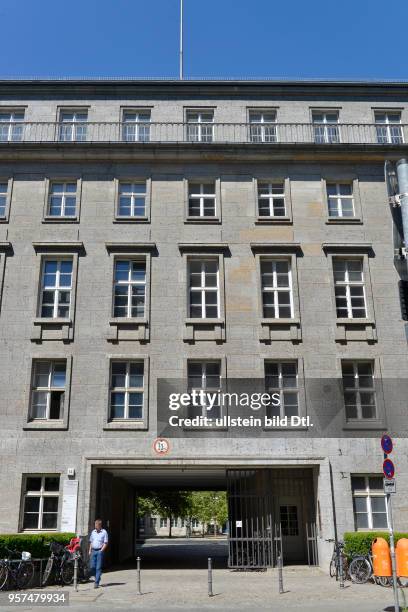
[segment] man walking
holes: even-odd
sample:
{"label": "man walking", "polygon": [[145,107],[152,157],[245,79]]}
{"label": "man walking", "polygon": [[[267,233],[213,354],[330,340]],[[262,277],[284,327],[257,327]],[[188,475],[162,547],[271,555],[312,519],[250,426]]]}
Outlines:
{"label": "man walking", "polygon": [[91,533],[89,539],[90,574],[95,576],[95,581],[94,588],[99,588],[102,571],[104,552],[108,545],[108,535],[106,530],[102,528],[102,520],[98,518],[95,522],[95,528]]}

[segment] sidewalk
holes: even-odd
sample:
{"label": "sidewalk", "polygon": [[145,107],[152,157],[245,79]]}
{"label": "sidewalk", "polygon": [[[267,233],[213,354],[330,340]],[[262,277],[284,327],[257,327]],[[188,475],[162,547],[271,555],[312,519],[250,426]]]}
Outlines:
{"label": "sidewalk", "polygon": [[[256,572],[234,572],[222,569],[213,571],[213,589],[214,597],[210,598],[207,593],[207,570],[167,570],[153,569],[142,571],[142,595],[137,595],[137,577],[135,569],[121,569],[104,573],[101,588],[95,591],[93,583],[78,586],[78,592],[69,586],[70,602],[69,611],[73,612],[121,610],[153,610],[157,611],[180,610],[240,610],[251,611],[267,609],[273,612],[369,612],[394,612],[392,589],[378,586],[371,583],[364,585],[355,585],[348,581],[343,589],[318,568],[292,567],[284,568],[284,594],[278,595],[278,571]],[[42,608],[18,607],[25,610]],[[49,587],[48,591],[61,589]],[[54,610],[58,607],[47,607]],[[408,601],[408,588],[406,595]]]}

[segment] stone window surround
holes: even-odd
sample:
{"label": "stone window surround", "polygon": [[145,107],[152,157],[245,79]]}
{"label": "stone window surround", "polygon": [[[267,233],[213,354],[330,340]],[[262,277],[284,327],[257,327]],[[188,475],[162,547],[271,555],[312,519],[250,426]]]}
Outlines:
{"label": "stone window surround", "polygon": [[[114,208],[113,223],[150,223],[151,217],[152,176],[135,174],[135,175],[127,175],[117,175],[114,179],[114,188],[115,192],[114,201]],[[119,183],[145,183],[146,187],[145,204],[145,216],[135,217],[126,217],[118,215],[119,205]]]}
{"label": "stone window surround", "polygon": [[[230,252],[227,243],[179,243],[178,247],[182,257],[182,262],[181,283],[186,289],[186,293],[184,309],[184,317],[185,323],[183,337],[183,341],[192,343],[200,341],[200,330],[211,328],[210,337],[201,338],[203,340],[212,340],[220,343],[225,341],[225,329],[226,325],[225,320],[226,315],[225,308],[225,284],[224,257],[230,255]],[[188,272],[188,264],[191,259],[208,259],[211,258],[218,261],[219,279],[219,298],[220,310],[218,319],[209,318],[205,319],[189,317],[188,289],[189,285]]]}
{"label": "stone window surround", "polygon": [[[184,223],[193,224],[222,224],[222,219],[221,187],[221,179],[219,176],[199,174],[197,175],[189,174],[183,178],[184,210]],[[215,183],[215,197],[216,215],[213,217],[198,217],[189,215],[189,183]]]}
{"label": "stone window surround", "polygon": [[[35,276],[36,288],[33,294],[37,296],[31,341],[38,343],[49,340],[61,340],[65,343],[73,342],[74,336],[74,330],[77,286],[78,268],[78,262],[79,256],[85,253],[83,242],[78,241],[76,242],[32,242],[36,254],[37,260],[35,267]],[[40,316],[41,294],[41,280],[42,270],[44,259],[60,258],[73,259],[72,277],[70,315],[69,319],[61,318],[44,318]],[[54,333],[51,337],[47,338],[47,329],[51,329]],[[59,334],[55,334],[58,329]]]}
{"label": "stone window surround", "polygon": [[[62,493],[63,481],[61,472],[52,473],[50,472],[23,472],[21,475],[20,492],[20,496],[18,532],[36,534],[46,532],[58,532],[60,529],[60,522],[62,503]],[[59,498],[58,518],[57,529],[52,529],[48,528],[43,530],[23,529],[25,498],[25,494],[24,496],[26,479],[30,477],[59,477],[60,481],[60,486],[58,494]]]}
{"label": "stone window surround", "polygon": [[[72,375],[72,367],[73,357],[58,351],[52,351],[50,354],[38,353],[31,355],[27,376],[27,383],[26,387],[29,391],[27,405],[26,421],[23,426],[23,430],[68,430],[69,426],[70,399]],[[33,385],[33,380],[35,365],[39,361],[66,361],[66,380],[63,418],[56,420],[31,420],[31,404]]]}
{"label": "stone window surround", "polygon": [[[267,356],[261,353],[260,357],[262,364],[262,375],[266,384],[265,375],[265,366],[266,362],[273,363],[296,362],[297,366],[298,386],[298,417],[307,417],[307,401],[305,385],[304,360],[303,356],[289,356],[281,357],[273,355],[274,356]],[[288,427],[263,427],[264,431],[286,430],[307,431],[309,427],[297,427],[291,428],[289,424]]]}
{"label": "stone window surround", "polygon": [[[105,374],[104,387],[107,391],[106,406],[104,416],[103,430],[148,430],[149,420],[149,395],[150,373],[150,359],[149,355],[136,353],[126,354],[121,353],[115,354],[111,353],[106,355],[105,364]],[[110,400],[111,378],[111,364],[115,361],[141,361],[144,365],[144,378],[143,411],[143,419],[138,419],[110,420]]]}
{"label": "stone window surround", "polygon": [[0,223],[8,223],[9,221],[10,208],[11,202],[14,183],[14,177],[11,175],[7,176],[1,175],[0,178],[0,183],[7,183],[8,188],[7,189],[6,200],[5,215],[2,217],[0,217]]}
{"label": "stone window surround", "polygon": [[[326,255],[328,261],[331,296],[333,317],[336,323],[335,341],[347,344],[349,341],[365,341],[369,343],[373,343],[377,342],[377,338],[374,303],[369,263],[369,259],[374,256],[374,252],[370,243],[323,243],[322,248]],[[367,317],[359,319],[357,318],[337,318],[334,278],[333,277],[333,258],[344,259],[353,259],[358,258],[362,260],[366,301]]]}
{"label": "stone window surround", "polygon": [[[227,382],[227,357],[224,353],[219,355],[212,353],[208,356],[206,356],[206,350],[204,350],[197,355],[191,355],[183,358],[183,379],[188,383],[188,364],[194,362],[218,362],[220,365],[220,376],[221,386]],[[194,431],[205,430],[208,428],[202,427],[193,427]],[[217,428],[217,431],[227,431],[228,427],[226,428]],[[192,428],[188,427],[182,427],[187,431],[191,431]],[[227,411],[222,413],[223,416],[228,413]]]}
{"label": "stone window surround", "polygon": [[[337,172],[330,174],[330,172],[325,172],[321,179],[322,193],[323,202],[325,209],[326,224],[331,225],[346,224],[363,224],[363,219],[359,180],[356,174],[350,173]],[[354,209],[355,213],[355,217],[329,217],[328,210],[327,183],[351,183],[352,185]]]}
{"label": "stone window surround", "polygon": [[[254,213],[255,224],[264,225],[287,224],[285,225],[293,224],[292,209],[291,182],[288,176],[280,175],[274,176],[257,174],[257,176],[252,178],[253,186],[253,191],[255,204]],[[279,182],[283,182],[284,186],[284,191],[286,215],[281,217],[267,216],[259,216],[258,201],[258,182],[266,182],[270,183]]]}
{"label": "stone window surround", "polygon": [[[297,258],[303,254],[299,243],[251,243],[250,246],[255,258],[257,282],[259,324],[259,341],[268,343],[284,340],[289,340],[295,343],[302,341],[302,335],[300,309]],[[293,317],[283,319],[263,318],[263,306],[261,282],[261,259],[285,258],[290,261],[292,282],[293,302]]]}
{"label": "stone window surround", "polygon": [[[54,175],[51,177],[45,177],[45,193],[42,223],[79,223],[82,195],[82,177],[78,177],[78,175]],[[62,182],[60,183],[75,182],[77,186],[76,195],[76,213],[75,217],[69,217],[51,216],[49,213],[49,201],[51,193],[50,189],[52,184]]]}
{"label": "stone window surround", "polygon": [[[106,242],[105,246],[109,256],[112,256],[112,290],[109,317],[109,330],[106,338],[108,342],[117,343],[122,340],[127,341],[132,340],[142,343],[150,341],[150,314],[151,302],[150,298],[151,288],[151,258],[157,251],[155,243],[120,243]],[[146,264],[146,282],[145,305],[145,316],[142,318],[128,317],[113,317],[113,305],[114,295],[113,291],[114,283],[114,273],[115,263],[117,259],[145,260]],[[133,332],[132,337],[126,337],[126,331]]]}
{"label": "stone window surround", "polygon": [[376,430],[383,431],[386,426],[385,409],[385,401],[382,381],[381,366],[381,362],[380,357],[371,355],[366,356],[351,354],[336,358],[336,369],[338,373],[338,377],[341,383],[341,389],[343,393],[342,374],[342,362],[372,361],[373,365],[377,419],[372,419],[347,421],[343,402],[343,430]]}

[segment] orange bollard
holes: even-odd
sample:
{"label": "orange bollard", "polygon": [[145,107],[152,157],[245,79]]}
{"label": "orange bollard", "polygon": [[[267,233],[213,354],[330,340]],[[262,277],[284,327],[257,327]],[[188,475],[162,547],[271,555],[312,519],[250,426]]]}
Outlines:
{"label": "orange bollard", "polygon": [[373,566],[373,572],[375,576],[392,577],[392,569],[390,551],[389,545],[384,538],[379,537],[375,539],[372,544]]}
{"label": "orange bollard", "polygon": [[408,538],[402,538],[397,542],[396,549],[396,555],[397,577],[408,577]]}

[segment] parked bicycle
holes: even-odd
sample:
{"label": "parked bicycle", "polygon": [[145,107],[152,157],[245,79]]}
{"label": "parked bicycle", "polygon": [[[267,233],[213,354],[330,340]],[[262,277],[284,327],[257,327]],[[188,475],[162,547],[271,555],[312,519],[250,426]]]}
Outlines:
{"label": "parked bicycle", "polygon": [[34,576],[34,565],[31,560],[31,554],[28,552],[21,552],[4,547],[8,554],[8,556],[4,559],[0,560],[0,590],[6,588],[10,583],[18,589],[23,589],[29,587]]}
{"label": "parked bicycle", "polygon": [[75,561],[77,559],[78,575],[78,581],[85,582],[89,580],[89,572],[87,564],[84,561],[80,549],[80,541],[72,543],[72,539],[70,544],[65,547],[56,541],[49,544],[51,553],[49,558],[43,575],[42,582],[43,586],[53,581],[62,585],[71,585],[74,579]]}
{"label": "parked bicycle", "polygon": [[334,548],[332,557],[330,563],[329,572],[331,577],[336,577],[336,580],[339,580],[341,576],[341,569],[342,571],[342,576],[344,581],[348,576],[348,561],[347,557],[344,553],[344,543],[340,541],[336,541],[332,539],[329,539],[328,542],[334,542]]}
{"label": "parked bicycle", "polygon": [[[372,579],[378,584],[384,587],[392,586],[392,578],[385,576],[375,576],[373,569],[373,558],[371,552],[366,555],[354,555],[350,563],[349,570],[350,577],[353,582],[357,584],[363,584]],[[405,588],[408,584],[407,578],[399,577],[398,579],[398,585]]]}

